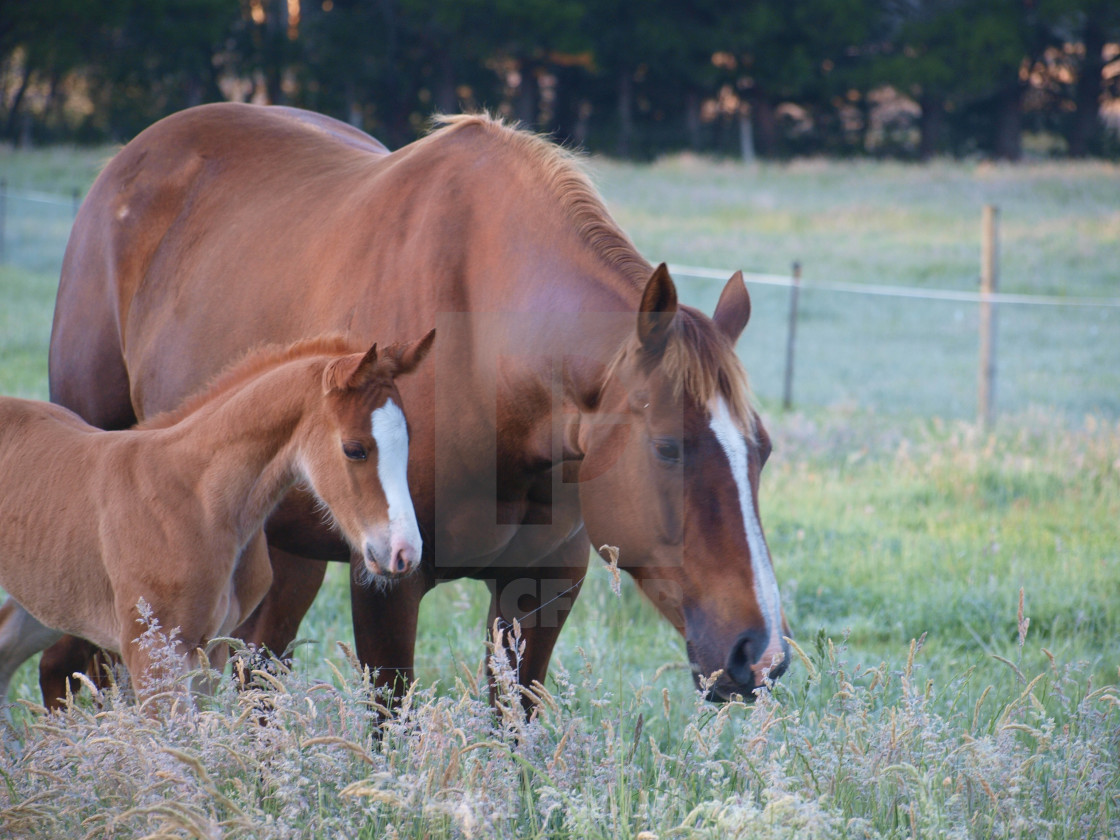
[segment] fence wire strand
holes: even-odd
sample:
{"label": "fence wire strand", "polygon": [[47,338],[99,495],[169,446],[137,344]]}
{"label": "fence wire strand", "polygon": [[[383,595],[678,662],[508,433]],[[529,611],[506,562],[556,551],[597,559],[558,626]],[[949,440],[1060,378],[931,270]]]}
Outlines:
{"label": "fence wire strand", "polygon": [[[791,275],[783,275],[743,272],[744,279],[756,284],[789,287],[796,283],[803,289],[808,289],[877,296],[976,303],[987,302],[995,304],[1020,304],[1044,306],[1075,306],[1097,308],[1120,308],[1120,298],[1070,297],[1051,295],[1018,294],[1000,293],[986,294],[961,290],[931,289],[892,285],[847,283],[827,280],[795,281]],[[714,269],[692,266],[668,265],[669,270],[673,275],[704,279],[727,280],[735,271],[724,269]]]}

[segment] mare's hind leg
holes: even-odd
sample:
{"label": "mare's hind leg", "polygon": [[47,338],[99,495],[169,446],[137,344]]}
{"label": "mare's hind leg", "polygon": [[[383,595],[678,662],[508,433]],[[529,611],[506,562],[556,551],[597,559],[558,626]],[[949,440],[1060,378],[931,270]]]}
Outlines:
{"label": "mare's hind leg", "polygon": [[75,692],[78,688],[71,682],[73,673],[84,672],[99,690],[105,688],[107,683],[104,667],[116,661],[114,655],[79,637],[65,635],[45,650],[39,664],[39,682],[44,704],[48,709],[57,710],[63,707],[68,688]]}
{"label": "mare's hind leg", "polygon": [[61,632],[45,626],[26,611],[17,601],[9,597],[0,609],[0,703],[6,700],[11,679],[18,667],[33,655],[47,648],[62,636]]}

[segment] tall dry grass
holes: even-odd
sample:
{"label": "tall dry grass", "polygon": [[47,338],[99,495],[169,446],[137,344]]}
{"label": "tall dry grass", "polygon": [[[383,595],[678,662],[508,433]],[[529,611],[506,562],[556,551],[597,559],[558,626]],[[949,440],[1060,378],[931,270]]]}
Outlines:
{"label": "tall dry grass", "polygon": [[[389,718],[373,692],[370,675],[347,653],[330,680],[311,680],[278,664],[252,673],[246,691],[221,678],[213,695],[183,700],[183,685],[198,673],[169,678],[160,714],[135,704],[120,687],[86,693],[61,713],[49,714],[25,701],[0,738],[0,837],[390,838],[394,837],[749,838],[1007,837],[1104,838],[1120,834],[1120,692],[1115,684],[1096,687],[1083,666],[1051,659],[1043,672],[1022,671],[1022,659],[1031,646],[1028,616],[1007,616],[1017,635],[1017,656],[994,663],[1014,676],[1015,691],[997,696],[981,686],[989,663],[977,663],[956,679],[939,685],[925,673],[921,639],[873,668],[853,663],[845,646],[822,633],[796,649],[799,678],[760,695],[755,703],[711,706],[696,693],[683,701],[666,690],[615,693],[594,663],[555,674],[550,688],[519,689],[509,657],[492,652],[497,700],[491,707],[482,674],[466,671],[444,688],[413,686]],[[169,640],[157,625],[145,638],[157,650]],[[516,651],[518,638],[497,640]]]}

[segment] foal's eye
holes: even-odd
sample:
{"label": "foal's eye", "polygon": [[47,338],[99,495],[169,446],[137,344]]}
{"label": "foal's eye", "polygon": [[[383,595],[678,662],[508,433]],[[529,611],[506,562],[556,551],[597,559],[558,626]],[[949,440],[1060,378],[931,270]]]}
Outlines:
{"label": "foal's eye", "polygon": [[655,451],[658,457],[667,462],[676,463],[681,460],[680,446],[676,441],[670,440],[659,440],[654,442]]}
{"label": "foal's eye", "polygon": [[367,459],[368,455],[366,448],[362,444],[355,442],[345,442],[343,445],[343,451],[346,458],[352,461],[363,461]]}

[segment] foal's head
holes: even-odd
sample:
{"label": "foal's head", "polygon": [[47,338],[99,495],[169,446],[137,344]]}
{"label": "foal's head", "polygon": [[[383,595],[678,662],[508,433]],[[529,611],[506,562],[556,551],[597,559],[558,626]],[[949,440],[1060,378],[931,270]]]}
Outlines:
{"label": "foal's head", "polygon": [[698,684],[715,674],[715,681],[706,683],[711,699],[726,699],[737,693],[750,700],[755,689],[780,675],[788,665],[787,627],[758,510],[759,475],[770,452],[769,437],[749,399],[746,375],[732,348],[749,319],[750,300],[740,275],[730,279],[711,318],[677,303],[675,287],[663,265],[649,279],[634,332],[611,365],[599,406],[607,421],[589,427],[584,436],[584,458],[580,471],[582,509],[588,533],[596,546],[605,542],[620,547],[619,563],[635,577],[642,590],[683,635]]}
{"label": "foal's head", "polygon": [[380,352],[375,343],[367,352],[336,357],[326,364],[322,376],[324,416],[303,444],[301,466],[311,490],[329,511],[339,531],[362,557],[368,570],[375,575],[399,575],[413,571],[421,561],[422,543],[407,480],[409,432],[395,378],[412,372],[428,353],[435,335],[434,330],[414,343],[390,345]]}

